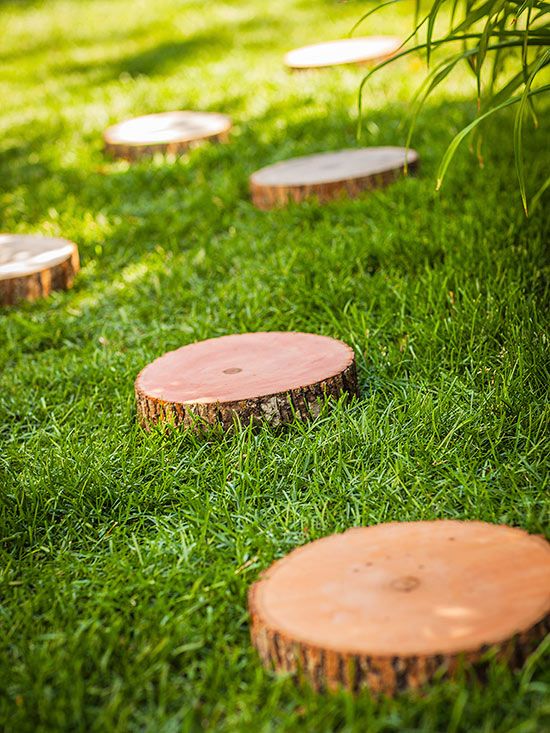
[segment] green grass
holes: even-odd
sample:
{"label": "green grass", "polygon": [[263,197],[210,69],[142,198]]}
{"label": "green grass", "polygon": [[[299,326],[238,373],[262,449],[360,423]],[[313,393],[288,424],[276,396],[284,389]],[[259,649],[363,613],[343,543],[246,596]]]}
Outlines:
{"label": "green grass", "polygon": [[[513,171],[513,117],[505,114],[485,128],[484,170],[466,146],[460,150],[441,194],[434,194],[436,168],[450,137],[475,115],[475,77],[465,76],[434,98],[420,117],[414,144],[422,156],[422,172],[379,193],[322,207],[313,203],[272,213],[257,212],[248,201],[247,176],[258,167],[289,156],[355,145],[358,68],[292,75],[283,70],[280,56],[292,46],[345,34],[366,4],[305,1],[147,2],[53,0],[47,3],[4,2],[1,6],[0,230],[60,234],[79,242],[83,268],[73,291],[0,313],[0,727],[7,731],[330,731],[537,732],[550,728],[548,657],[541,646],[522,673],[491,665],[485,685],[467,671],[455,682],[438,682],[421,696],[375,701],[368,696],[321,695],[262,670],[248,639],[246,589],[274,559],[309,540],[359,524],[452,517],[501,522],[539,532],[548,530],[547,266],[544,206],[525,220]],[[340,404],[311,424],[294,424],[283,432],[239,430],[226,438],[144,434],[135,426],[133,379],[146,362],[179,345],[230,332],[294,328],[340,337],[356,348],[362,397],[351,405]],[[160,158],[131,167],[104,159],[100,134],[107,124],[134,114],[177,108],[215,109],[232,115],[236,126],[229,145],[205,146],[176,162]],[[367,88],[363,144],[399,144],[404,140],[403,116],[423,70],[417,58],[379,73]],[[528,136],[528,191],[540,185],[550,162],[547,115],[541,114],[542,129]],[[364,27],[363,32],[407,32],[413,4],[404,3]]]}

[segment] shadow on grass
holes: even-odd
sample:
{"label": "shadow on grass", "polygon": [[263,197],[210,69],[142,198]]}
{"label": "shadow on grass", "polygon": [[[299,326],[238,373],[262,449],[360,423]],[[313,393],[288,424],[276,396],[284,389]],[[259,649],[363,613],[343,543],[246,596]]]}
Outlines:
{"label": "shadow on grass", "polygon": [[[110,44],[114,45],[124,41],[138,40],[154,31],[158,31],[158,26],[144,29],[140,27],[132,30],[126,29],[115,31],[110,30],[104,36],[78,37],[76,40],[74,36],[61,37],[57,35],[35,42],[29,46],[24,43],[16,48],[8,51],[0,51],[0,62],[15,63],[20,60],[26,60],[40,54],[76,47],[80,49],[89,48],[103,44]],[[28,4],[30,8],[35,4],[34,0],[29,0]],[[0,10],[5,1],[0,0]]]}
{"label": "shadow on grass", "polygon": [[[206,283],[212,275],[208,268],[216,267],[215,277],[221,281],[239,276],[232,262],[237,250],[219,248],[235,229],[258,239],[257,250],[241,256],[270,258],[276,249],[278,239],[326,228],[327,232],[343,231],[346,227],[365,240],[361,261],[349,266],[350,277],[365,278],[389,266],[405,274],[441,266],[453,242],[440,242],[441,217],[467,212],[477,231],[492,225],[495,190],[514,196],[516,184],[510,172],[512,151],[505,141],[512,136],[512,118],[504,115],[487,139],[487,164],[483,172],[465,148],[451,174],[441,197],[434,195],[435,170],[452,132],[472,115],[472,106],[456,101],[425,108],[414,143],[423,159],[419,178],[401,181],[382,191],[320,207],[314,202],[266,213],[258,211],[250,204],[247,179],[254,170],[283,158],[357,145],[355,122],[342,110],[314,114],[281,127],[272,123],[284,115],[285,109],[276,105],[240,127],[226,145],[205,145],[176,160],[157,158],[131,166],[106,160],[99,151],[92,158],[93,168],[62,168],[55,164],[55,128],[30,135],[25,143],[8,148],[0,154],[0,170],[12,190],[27,190],[24,220],[29,231],[42,226],[53,209],[62,217],[65,208],[70,205],[72,221],[93,221],[100,215],[109,227],[88,233],[84,242],[79,241],[84,269],[73,291],[65,296],[71,307],[84,303],[89,312],[120,306],[129,299],[161,304],[162,284],[178,277],[178,269],[186,265],[185,278],[195,277]],[[363,145],[401,144],[404,138],[399,131],[403,110],[391,105],[368,115],[369,134]],[[385,234],[376,220],[391,220],[396,230]],[[543,175],[542,163],[531,168],[532,183]],[[536,151],[537,140],[529,141],[527,155]],[[305,283],[312,289],[317,283],[304,272]],[[216,253],[204,264],[204,250]],[[38,303],[28,308],[44,310],[49,306]],[[181,259],[183,253],[194,251],[190,258]],[[32,156],[39,155],[41,161],[32,163]],[[372,232],[381,239],[375,245]],[[477,198],[468,193],[475,187]]]}
{"label": "shadow on grass", "polygon": [[[36,218],[26,218],[30,228],[43,220],[45,211],[53,205],[62,212],[64,199],[77,193],[83,211],[92,213],[101,211],[107,215],[121,214],[126,217],[154,218],[155,205],[163,208],[170,203],[171,193],[182,194],[174,203],[177,213],[192,208],[194,216],[200,209],[206,217],[222,208],[227,215],[244,206],[250,212],[256,212],[248,202],[248,176],[258,168],[291,157],[359,145],[401,145],[404,141],[403,115],[407,112],[404,107],[393,105],[367,113],[365,120],[366,133],[359,144],[356,139],[356,123],[344,110],[332,110],[325,115],[318,113],[305,116],[298,122],[284,122],[289,107],[282,103],[271,107],[261,115],[239,125],[227,144],[202,146],[176,160],[167,158],[146,159],[132,166],[107,159],[99,148],[91,161],[94,168],[61,167],[55,163],[56,148],[64,131],[61,125],[52,120],[49,129],[36,132],[36,125],[30,123],[19,129],[15,143],[0,149],[0,168],[6,189],[28,188],[55,179],[56,187],[33,189],[32,194]],[[436,167],[453,133],[472,116],[473,105],[462,102],[445,102],[425,108],[412,144],[420,152],[422,164],[420,180],[433,186]],[[513,167],[512,150],[506,143],[507,138],[511,141],[512,125],[510,116],[503,116],[486,137],[485,147],[487,164],[498,166],[483,173],[487,176],[499,176],[507,165]],[[466,158],[467,165],[458,165],[451,169],[445,190],[451,195],[463,186],[462,195],[466,197],[469,175],[479,170],[475,157],[468,154],[466,144],[457,159]],[[532,158],[537,151],[538,135],[527,142],[526,156]],[[215,231],[227,227],[226,217],[214,216]],[[492,185],[514,185],[513,176],[507,175],[505,181],[493,180]],[[532,178],[538,178],[541,172],[536,162],[531,169]],[[101,140],[101,131],[97,130],[97,140]],[[256,213],[261,217],[276,215]]]}
{"label": "shadow on grass", "polygon": [[[168,74],[184,64],[191,67],[213,58],[220,59],[234,48],[246,47],[248,49],[262,47],[269,43],[274,31],[283,26],[283,22],[270,18],[268,25],[264,17],[256,17],[227,24],[212,26],[208,31],[177,39],[171,37],[145,50],[123,56],[115,56],[111,59],[92,62],[61,64],[57,69],[58,73],[77,74],[94,74],[94,79],[105,82],[127,73],[132,77],[140,75],[151,76]],[[143,37],[147,33],[143,31],[134,33],[134,37]],[[158,30],[159,26],[155,25],[151,30]]]}
{"label": "shadow on grass", "polygon": [[66,73],[96,73],[102,81],[118,78],[122,74],[133,76],[144,75],[151,76],[170,73],[180,65],[186,63],[195,64],[206,56],[221,52],[227,46],[223,36],[215,33],[196,34],[186,39],[166,41],[136,54],[130,54],[125,57],[117,57],[107,61],[103,60],[96,62],[76,63],[62,66],[59,70]]}

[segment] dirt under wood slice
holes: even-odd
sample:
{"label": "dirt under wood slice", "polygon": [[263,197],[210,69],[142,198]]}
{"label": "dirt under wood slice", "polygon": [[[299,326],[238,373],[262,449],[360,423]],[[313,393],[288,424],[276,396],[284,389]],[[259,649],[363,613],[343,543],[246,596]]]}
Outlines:
{"label": "dirt under wood slice", "polygon": [[339,397],[343,393],[358,393],[354,352],[348,345],[332,338],[308,333],[286,332],[262,332],[230,335],[191,344],[163,355],[143,369],[136,379],[135,388],[138,417],[144,427],[163,422],[186,428],[200,429],[204,425],[220,425],[225,429],[232,428],[237,417],[242,423],[266,421],[273,425],[289,423],[295,415],[304,419],[318,414],[321,402],[327,396]]}
{"label": "dirt under wood slice", "polygon": [[436,521],[392,523],[356,528],[305,545],[272,565],[250,590],[251,637],[265,665],[280,671],[301,674],[318,690],[342,687],[354,690],[369,688],[372,692],[390,694],[421,687],[438,674],[452,674],[462,662],[478,663],[490,648],[496,647],[499,656],[513,665],[521,664],[549,629],[550,609],[550,545],[545,539],[515,528],[474,521]]}
{"label": "dirt under wood slice", "polygon": [[285,64],[292,69],[299,70],[320,68],[341,65],[375,62],[380,61],[393,55],[398,51],[402,43],[401,39],[393,36],[372,36],[366,37],[342,39],[310,45],[295,49],[287,53],[284,58]]}
{"label": "dirt under wood slice", "polygon": [[250,187],[253,204],[259,208],[265,210],[314,197],[323,203],[343,197],[355,197],[364,191],[384,187],[403,174],[406,164],[410,171],[416,170],[418,163],[418,155],[415,151],[400,147],[388,146],[341,150],[321,153],[285,160],[263,168],[252,174],[250,178]]}
{"label": "dirt under wood slice", "polygon": [[206,141],[226,141],[231,125],[230,118],[222,114],[181,110],[147,115],[127,120],[108,128],[104,133],[105,150],[112,156],[132,160],[157,153],[168,154],[179,154],[196,145]]}
{"label": "dirt under wood slice", "polygon": [[36,235],[0,234],[0,305],[12,305],[22,300],[32,300],[49,295],[51,291],[70,287],[79,268],[79,256],[76,244],[61,238],[54,238]]}

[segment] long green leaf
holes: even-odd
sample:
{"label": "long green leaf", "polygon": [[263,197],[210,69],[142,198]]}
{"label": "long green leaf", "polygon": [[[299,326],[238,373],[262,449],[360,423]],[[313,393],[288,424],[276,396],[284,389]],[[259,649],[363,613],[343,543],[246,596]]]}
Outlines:
{"label": "long green leaf", "polygon": [[525,108],[530,96],[530,92],[532,84],[537,74],[544,65],[550,61],[550,50],[541,56],[541,57],[528,78],[519,102],[519,106],[516,114],[514,126],[514,150],[516,171],[518,178],[521,198],[524,209],[526,215],[528,215],[525,178],[523,158],[523,137],[522,133]]}
{"label": "long green leaf", "polygon": [[430,62],[433,32],[438,13],[445,0],[434,0],[431,11],[428,15],[428,21],[426,39],[426,55],[427,65],[429,66]]}
{"label": "long green leaf", "polygon": [[[518,73],[513,76],[499,91],[488,99],[487,105],[488,107],[497,106],[506,99],[520,86],[524,83],[524,73],[522,68]],[[536,59],[528,65],[528,74],[529,76],[538,63],[538,59]]]}
{"label": "long green leaf", "polygon": [[494,0],[488,0],[474,11],[466,12],[465,17],[462,22],[451,30],[450,35],[462,32],[462,31],[475,25],[481,19],[491,14],[491,9],[494,3]]}
{"label": "long green leaf", "polygon": [[[362,127],[362,108],[363,92],[366,85],[370,78],[381,69],[390,64],[395,62],[398,58],[402,58],[426,47],[424,43],[402,51],[376,65],[362,80],[359,86],[358,97],[358,110],[359,120],[357,137],[361,137]],[[507,41],[497,44],[493,44],[488,47],[488,50],[519,47],[523,46],[521,40]],[[468,58],[476,52],[474,47],[461,54],[461,58]],[[434,42],[434,45],[443,45],[451,41],[449,38]],[[454,41],[461,40],[467,37],[478,37],[474,34],[467,34],[467,35],[451,39]],[[534,45],[547,45],[542,43],[538,44],[534,43]]]}
{"label": "long green leaf", "polygon": [[530,204],[531,214],[536,208],[541,198],[544,193],[550,186],[550,175],[544,182],[535,194],[531,200],[531,206]]}
{"label": "long green leaf", "polygon": [[[492,108],[472,121],[455,136],[449,145],[440,164],[437,174],[437,181],[436,190],[440,190],[449,165],[460,144],[471,131],[480,124],[483,120],[509,106],[518,103],[522,97],[518,95],[503,102],[496,107]],[[529,91],[529,95],[534,96],[540,94],[550,92],[550,84]]]}
{"label": "long green leaf", "polygon": [[348,35],[351,37],[355,31],[367,18],[376,13],[386,6],[400,2],[400,0],[386,0],[386,1],[378,5],[371,9],[367,12],[363,14],[350,30]]}

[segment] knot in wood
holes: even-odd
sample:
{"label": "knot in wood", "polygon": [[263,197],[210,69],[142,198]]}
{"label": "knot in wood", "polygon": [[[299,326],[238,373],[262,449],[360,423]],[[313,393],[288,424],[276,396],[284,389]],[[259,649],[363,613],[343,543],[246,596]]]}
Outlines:
{"label": "knot in wood", "polygon": [[413,576],[403,576],[392,581],[391,586],[394,590],[405,592],[410,592],[416,588],[420,585],[420,581],[417,577]]}

